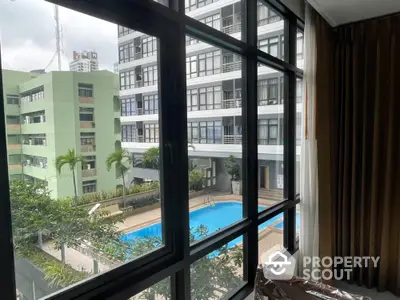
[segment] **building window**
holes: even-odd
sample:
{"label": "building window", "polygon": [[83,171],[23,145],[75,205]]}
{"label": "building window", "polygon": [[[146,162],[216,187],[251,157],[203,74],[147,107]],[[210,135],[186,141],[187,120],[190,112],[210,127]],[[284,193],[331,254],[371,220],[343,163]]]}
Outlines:
{"label": "building window", "polygon": [[19,96],[17,95],[11,95],[7,94],[6,96],[7,100],[7,104],[18,105],[19,103]]}
{"label": "building window", "polygon": [[278,78],[270,78],[272,79],[259,80],[258,83],[258,105],[263,106],[263,105],[267,105],[278,104]]}
{"label": "building window", "polygon": [[26,92],[23,92],[21,95],[21,104],[26,103],[32,102],[44,99],[44,90],[43,86],[37,89]]}
{"label": "building window", "polygon": [[198,93],[200,101],[199,106],[199,110],[222,109],[221,108],[221,86],[215,86],[217,87],[201,88],[200,88]]}
{"label": "building window", "polygon": [[222,144],[222,121],[209,121],[207,122],[188,122],[188,142],[194,144],[198,143],[205,144]]}
{"label": "building window", "polygon": [[155,37],[146,37],[142,39],[142,51],[143,57],[147,57],[152,56],[157,54],[157,38]]}
{"label": "building window", "polygon": [[200,54],[198,57],[199,72],[199,76],[203,76],[220,73],[221,63],[221,52],[219,49],[218,51],[208,52],[210,53]]}
{"label": "building window", "polygon": [[303,59],[303,55],[304,39],[303,33],[297,33],[297,44],[296,46],[297,60],[301,60]]}
{"label": "building window", "polygon": [[130,125],[122,125],[121,128],[121,136],[122,142],[138,142],[138,140],[136,138],[137,131],[136,129],[136,125],[134,124]]}
{"label": "building window", "polygon": [[26,114],[21,115],[21,120],[22,124],[27,124],[42,123],[46,122],[46,120],[45,111],[43,110],[41,111],[37,111],[32,113]]}
{"label": "building window", "polygon": [[191,90],[187,90],[187,103],[188,111],[195,111],[199,109],[198,104],[198,89],[189,89]]}
{"label": "building window", "polygon": [[79,115],[80,121],[94,121],[94,108],[86,108],[80,107],[79,110],[80,114]]}
{"label": "building window", "polygon": [[258,2],[257,15],[258,26],[262,26],[263,25],[272,23],[277,22],[281,20],[281,17],[276,14],[272,9],[270,9],[265,5],[260,2]]}
{"label": "building window", "polygon": [[82,164],[81,168],[83,169],[81,170],[86,170],[95,169],[96,167],[96,156],[84,156],[84,158],[85,164]]}
{"label": "building window", "polygon": [[95,145],[95,133],[93,132],[82,132],[81,131],[80,136],[81,145]]}
{"label": "building window", "polygon": [[153,123],[155,124],[144,124],[144,138],[146,143],[158,143],[159,141],[159,124],[157,123]]}
{"label": "building window", "polygon": [[186,57],[186,70],[187,78],[193,78],[197,77],[197,57],[195,54],[194,56]]}
{"label": "building window", "polygon": [[119,77],[120,75],[120,89],[122,90],[131,89],[135,87],[135,74],[133,70],[130,71],[120,72]]}
{"label": "building window", "polygon": [[144,114],[158,114],[158,94],[153,94],[155,95],[149,95],[143,96],[144,110]]}
{"label": "building window", "polygon": [[297,78],[296,81],[296,101],[297,103],[301,103],[302,102],[303,92],[303,81],[301,79]]}
{"label": "building window", "polygon": [[22,138],[22,143],[26,145],[38,145],[45,146],[47,145],[46,138],[46,134],[37,134],[33,135],[23,135]]}
{"label": "building window", "polygon": [[129,43],[124,45],[119,46],[119,63],[124,63],[129,62],[134,59],[134,43],[132,42]]}
{"label": "building window", "polygon": [[258,144],[263,145],[277,145],[278,143],[278,119],[261,119],[259,120],[258,121]]}
{"label": "building window", "polygon": [[33,166],[41,168],[47,168],[47,159],[46,157],[36,156],[25,156],[24,159],[24,164],[28,166]]}
{"label": "building window", "polygon": [[279,37],[270,37],[272,38],[263,39],[259,41],[259,49],[275,57],[278,57],[278,49]]}
{"label": "building window", "polygon": [[131,29],[123,26],[118,25],[118,36],[121,37],[129,34],[134,32],[135,31]]}
{"label": "building window", "polygon": [[129,98],[121,99],[121,115],[124,116],[130,116],[135,115],[137,114],[136,103],[135,97],[133,97]]}
{"label": "building window", "polygon": [[153,66],[144,67],[143,70],[143,85],[145,86],[156,85],[158,81],[158,67],[157,65],[153,65]]}
{"label": "building window", "polygon": [[87,84],[79,83],[78,86],[78,91],[79,97],[93,97],[93,85],[91,84]]}
{"label": "building window", "polygon": [[96,180],[89,180],[91,181],[86,181],[82,182],[83,194],[92,193],[96,192],[97,190],[97,184]]}
{"label": "building window", "polygon": [[209,16],[205,18],[199,19],[198,21],[207,25],[215,29],[220,30],[221,25],[220,18],[220,13]]}

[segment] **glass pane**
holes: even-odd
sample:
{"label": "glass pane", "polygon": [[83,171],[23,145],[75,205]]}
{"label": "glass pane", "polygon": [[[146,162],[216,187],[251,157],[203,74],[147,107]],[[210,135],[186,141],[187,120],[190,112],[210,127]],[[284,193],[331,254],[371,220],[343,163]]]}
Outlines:
{"label": "glass pane", "polygon": [[258,48],[263,51],[271,55],[283,60],[288,60],[284,55],[284,21],[282,17],[278,14],[269,6],[259,1],[257,9],[258,33],[257,31],[258,39]]}
{"label": "glass pane", "polygon": [[300,170],[301,148],[301,143],[302,135],[304,135],[303,114],[303,99],[304,95],[303,86],[303,79],[297,78],[296,85],[296,193],[300,193]]}
{"label": "glass pane", "polygon": [[[37,28],[53,28],[55,6],[42,0],[31,0],[23,4],[18,1],[1,5],[6,14],[17,17],[0,23],[4,32],[2,48],[3,86],[6,99],[12,99],[6,103],[9,172],[13,233],[16,256],[16,281],[18,291],[28,299],[39,298],[140,256],[162,245],[161,204],[159,193],[159,169],[158,158],[159,132],[156,105],[158,97],[157,39],[62,7],[56,7],[62,28],[62,43],[64,51],[60,52],[60,65],[54,51],[54,30],[43,30],[38,34]],[[146,55],[146,70],[142,66],[142,55]],[[141,119],[144,107],[149,118]],[[142,78],[147,78],[147,87],[143,86]],[[77,116],[77,123],[70,120],[73,115]],[[11,28],[21,28],[11,35]],[[80,51],[88,48],[94,51]],[[97,37],[88,40],[88,36]]]}
{"label": "glass pane", "polygon": [[[209,5],[216,2],[219,0],[185,0],[185,9],[186,15],[197,20],[202,23],[213,28],[223,32],[237,39],[241,40],[241,34],[243,21],[242,6],[242,1],[228,4],[222,2],[218,5]],[[186,44],[187,46],[200,43],[202,42],[192,37],[186,37]]]}
{"label": "glass pane", "polygon": [[259,172],[258,185],[259,190],[258,195],[259,210],[262,210],[283,200],[284,178],[283,146],[284,126],[283,117],[284,119],[284,108],[283,104],[284,100],[284,78],[282,73],[263,65],[258,65],[258,88],[257,92],[258,102],[258,161]]}
{"label": "glass pane", "polygon": [[283,213],[281,213],[258,226],[258,237],[259,259],[259,263],[262,263],[262,258],[263,254],[267,253],[276,247],[282,248],[284,244],[283,226]]}
{"label": "glass pane", "polygon": [[[189,187],[190,227],[195,228],[202,226],[207,227],[207,235],[228,226],[241,219],[242,215],[241,173],[242,143],[241,93],[241,63],[241,58],[224,49],[213,47],[211,50],[205,48],[202,53],[196,53],[195,58],[200,65],[205,64],[205,70],[211,71],[212,75],[201,74],[201,68],[193,70],[188,64],[186,69],[187,79],[187,88],[189,160]],[[208,59],[223,56],[222,69],[219,64],[215,66],[215,59]],[[221,73],[230,73],[230,80],[224,80]],[[190,56],[190,47],[187,47],[187,55]],[[197,240],[204,236],[194,235]],[[218,110],[220,116],[215,116]]]}
{"label": "glass pane", "polygon": [[299,30],[297,30],[297,41],[296,45],[297,61],[297,67],[301,69],[305,68],[304,67],[304,33]]}
{"label": "glass pane", "polygon": [[170,284],[170,278],[168,277],[148,288],[137,294],[136,295],[129,298],[126,300],[167,300],[171,299]]}
{"label": "glass pane", "polygon": [[190,270],[191,280],[191,299],[195,300],[208,299],[221,299],[229,293],[239,287],[243,284],[243,256],[242,235],[217,250],[210,253],[192,264]]}

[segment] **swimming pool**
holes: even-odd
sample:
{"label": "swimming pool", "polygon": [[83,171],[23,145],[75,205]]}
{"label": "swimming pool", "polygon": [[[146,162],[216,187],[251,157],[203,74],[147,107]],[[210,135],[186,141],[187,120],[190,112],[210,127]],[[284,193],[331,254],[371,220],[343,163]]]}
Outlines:
{"label": "swimming pool", "polygon": [[[242,219],[242,204],[237,202],[219,202],[212,205],[190,212],[189,216],[190,224],[190,228],[194,230],[201,225],[207,226],[208,230],[208,234],[211,234],[218,230],[228,226]],[[121,241],[133,241],[138,238],[143,237],[147,237],[162,236],[162,223],[157,223],[146,227],[126,234],[121,237]],[[259,226],[259,230],[263,229],[275,222],[283,218],[283,214],[281,213]],[[230,248],[242,241],[242,237],[238,237],[227,244]],[[264,209],[264,206],[259,206],[258,209],[260,211]],[[198,240],[198,235],[194,237]]]}

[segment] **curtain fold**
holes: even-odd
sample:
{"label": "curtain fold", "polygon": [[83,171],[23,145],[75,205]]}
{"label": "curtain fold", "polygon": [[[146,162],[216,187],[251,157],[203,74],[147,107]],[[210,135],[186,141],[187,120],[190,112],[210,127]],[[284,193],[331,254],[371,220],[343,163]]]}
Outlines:
{"label": "curtain fold", "polygon": [[[317,152],[317,142],[315,134],[316,118],[316,42],[315,21],[314,12],[307,4],[306,9],[306,18],[304,35],[306,52],[305,53],[304,73],[303,82],[304,87],[303,106],[303,124],[304,132],[302,133],[301,146],[300,177],[300,193],[302,197],[300,204],[300,231],[299,254],[299,261],[303,261],[303,256],[312,257],[319,257],[319,219],[318,196],[318,175]],[[302,274],[302,270],[303,264],[299,264],[300,274]],[[313,272],[315,267],[314,266],[309,266]]]}
{"label": "curtain fold", "polygon": [[[371,267],[353,270],[351,281],[369,287],[377,287],[378,291],[388,290],[400,297],[400,115],[400,101],[397,90],[400,85],[400,17],[398,15],[346,25],[333,30],[328,30],[323,22],[317,22],[317,97],[318,103],[317,118],[318,160],[320,188],[320,214],[329,219],[320,221],[320,240],[324,238],[330,243],[323,250],[334,256],[380,256],[379,268]],[[324,50],[326,57],[318,56]]]}

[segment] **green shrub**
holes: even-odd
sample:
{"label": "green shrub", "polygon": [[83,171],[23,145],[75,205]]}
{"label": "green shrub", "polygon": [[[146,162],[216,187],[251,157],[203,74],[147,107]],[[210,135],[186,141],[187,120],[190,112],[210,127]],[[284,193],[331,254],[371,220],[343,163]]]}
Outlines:
{"label": "green shrub", "polygon": [[189,186],[190,190],[194,190],[197,191],[202,189],[203,187],[203,175],[201,171],[199,170],[192,170],[189,174]]}

